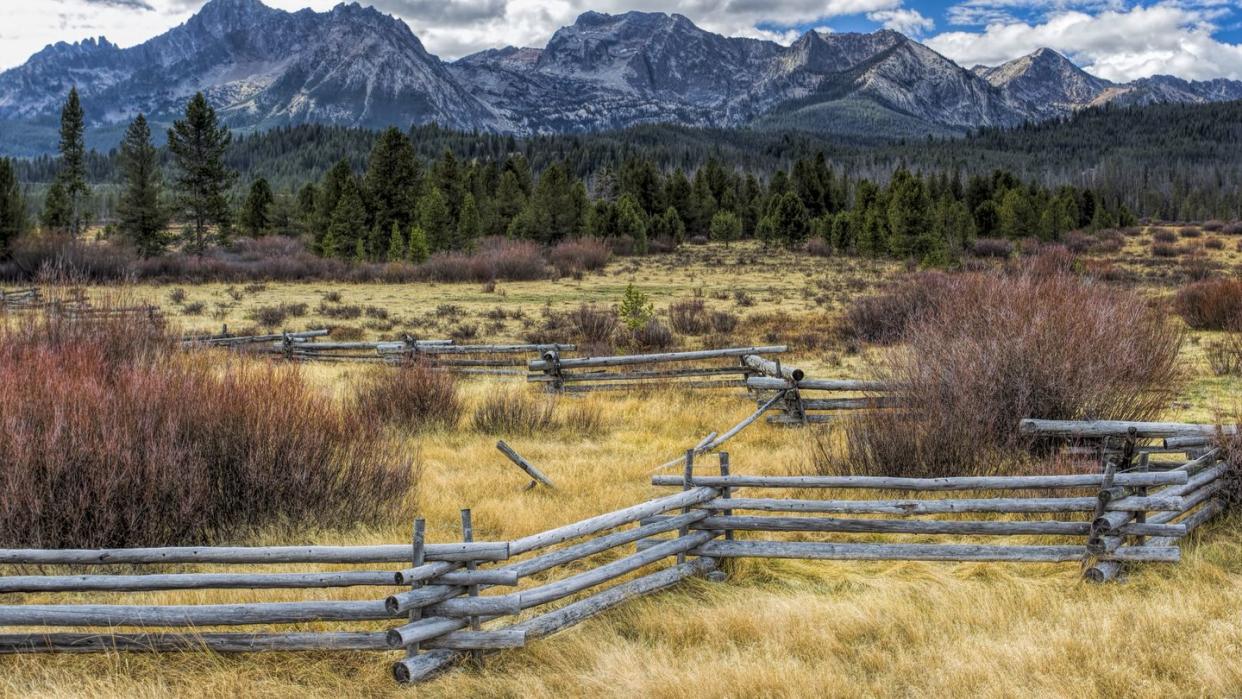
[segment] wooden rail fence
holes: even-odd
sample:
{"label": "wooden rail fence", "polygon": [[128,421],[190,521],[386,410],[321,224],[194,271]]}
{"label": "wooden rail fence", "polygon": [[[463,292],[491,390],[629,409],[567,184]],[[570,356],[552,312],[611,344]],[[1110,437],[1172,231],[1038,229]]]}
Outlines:
{"label": "wooden rail fence", "polygon": [[745,361],[749,355],[785,353],[786,346],[763,346],[713,349],[649,354],[569,358],[563,357],[555,350],[544,352],[542,357],[528,363],[527,381],[544,385],[551,391],[568,393],[615,390],[631,390],[654,384],[693,388],[712,388],[745,387],[747,378],[759,373]]}
{"label": "wooden rail fence", "polygon": [[420,340],[408,335],[399,340],[385,341],[333,341],[320,339],[329,335],[329,330],[325,329],[257,335],[230,335],[226,330],[218,335],[188,336],[181,341],[186,348],[211,347],[235,348],[293,361],[372,363],[393,365],[413,361],[423,362],[435,368],[462,374],[521,376],[525,374],[526,356],[573,351],[576,346],[565,344],[489,344],[459,345],[448,339]]}
{"label": "wooden rail fence", "polygon": [[0,309],[7,310],[14,310],[36,308],[42,307],[44,300],[39,288],[24,288],[26,289],[4,290],[0,289]]}
{"label": "wooden rail fence", "polygon": [[[653,485],[680,488],[679,492],[510,541],[474,541],[470,510],[462,510],[462,542],[426,543],[424,521],[416,519],[410,543],[376,546],[200,547],[99,550],[0,550],[0,566],[38,567],[39,575],[0,576],[0,595],[35,595],[223,589],[389,588],[368,598],[188,605],[66,604],[0,604],[0,626],[102,629],[0,634],[0,653],[211,650],[221,652],[356,650],[403,652],[391,667],[395,680],[421,681],[467,657],[519,646],[569,627],[632,598],[661,590],[695,575],[723,581],[720,560],[749,557],[842,560],[990,561],[1028,563],[1082,562],[1088,581],[1114,580],[1125,564],[1179,561],[1178,541],[1225,508],[1220,498],[1228,468],[1214,447],[1191,461],[1170,464],[1135,458],[1137,430],[1126,427],[1119,456],[1107,456],[1099,472],[1058,475],[924,478],[853,476],[763,476],[731,474],[728,453],[719,453],[719,476],[695,473],[695,451],[685,454],[682,476],[654,476]],[[273,572],[128,573],[128,567],[171,564],[252,565],[266,564],[367,565],[370,569]],[[198,631],[201,627],[272,626],[345,621],[355,626],[349,631],[240,632]],[[47,566],[102,567],[126,565],[126,574],[45,573]],[[977,543],[910,541],[901,537],[987,537]],[[870,491],[870,497],[811,498],[808,493]],[[1012,536],[1038,537],[1036,542],[1007,543]],[[1037,429],[1066,429],[1059,423]],[[617,551],[635,543],[634,553]],[[826,533],[831,539],[805,540]]]}

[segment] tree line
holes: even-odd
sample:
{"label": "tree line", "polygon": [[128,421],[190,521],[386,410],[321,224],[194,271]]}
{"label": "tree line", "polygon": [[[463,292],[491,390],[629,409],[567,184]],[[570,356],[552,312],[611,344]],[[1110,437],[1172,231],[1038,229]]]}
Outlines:
{"label": "tree line", "polygon": [[[223,157],[232,139],[228,129],[219,124],[215,113],[200,92],[187,103],[184,119],[176,120],[167,132],[167,148],[172,164],[171,196],[166,196],[163,169],[147,118],[140,113],[129,125],[114,159],[122,185],[115,206],[114,231],[144,256],[158,255],[175,241],[167,229],[174,218],[185,225],[180,236],[186,248],[197,253],[206,249],[212,236],[228,236],[233,218],[227,194],[229,186],[238,174],[224,165]],[[87,204],[93,192],[87,174],[88,153],[84,141],[84,113],[76,88],[72,88],[61,111],[58,165],[46,193],[38,220],[43,232],[81,237],[91,222]],[[30,226],[31,222],[12,160],[0,160],[0,257]]]}
{"label": "tree line", "polygon": [[[435,252],[471,249],[483,236],[499,235],[550,243],[583,235],[625,241],[637,252],[698,237],[728,241],[751,237],[792,246],[819,237],[836,252],[944,263],[978,237],[1057,239],[1070,229],[1127,226],[1135,220],[1126,198],[1087,186],[1028,179],[1002,168],[983,173],[959,165],[918,170],[873,144],[871,165],[861,168],[839,165],[849,154],[839,146],[810,150],[818,141],[804,134],[786,134],[774,143],[766,136],[743,133],[709,147],[704,131],[677,127],[641,128],[618,134],[528,138],[451,132],[432,126],[376,133],[338,127],[292,127],[235,139],[198,94],[168,132],[168,148],[155,148],[148,123],[141,115],[133,121],[120,148],[102,161],[82,146],[82,108],[72,90],[62,113],[61,157],[14,164],[0,160],[0,190],[6,202],[21,201],[21,173],[51,178],[39,218],[45,229],[79,235],[84,224],[83,201],[90,196],[93,174],[112,162],[114,212],[109,229],[147,256],[158,254],[180,239],[185,248],[197,252],[239,230],[249,236],[277,233],[305,238],[324,256],[361,260],[420,260]],[[6,203],[0,211],[0,247],[30,224],[22,206]],[[767,172],[741,165],[740,154],[750,151]],[[977,135],[977,139],[1000,139],[1000,131]],[[182,227],[177,236],[167,231],[173,219]],[[242,183],[236,163],[250,176]],[[330,166],[324,155],[340,156]]]}

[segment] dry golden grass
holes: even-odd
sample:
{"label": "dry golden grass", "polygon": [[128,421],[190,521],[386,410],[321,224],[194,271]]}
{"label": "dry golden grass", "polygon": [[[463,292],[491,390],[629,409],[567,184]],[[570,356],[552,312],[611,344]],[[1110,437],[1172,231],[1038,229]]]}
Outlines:
{"label": "dry golden grass", "polygon": [[[895,696],[1225,696],[1242,694],[1242,631],[1236,602],[1242,594],[1242,543],[1236,515],[1210,525],[1185,546],[1182,564],[1145,566],[1117,585],[1087,586],[1074,565],[1044,565],[745,561],[723,585],[698,581],[631,603],[560,635],[488,658],[483,668],[462,667],[414,690],[394,686],[387,672],[392,653],[319,653],[224,656],[203,653],[0,657],[0,693],[9,696],[246,696],[606,697]],[[721,431],[754,409],[736,390],[689,395],[657,391],[561,399],[558,415],[580,400],[605,414],[603,430],[585,438],[560,429],[506,440],[558,483],[559,491],[522,490],[528,479],[494,449],[495,438],[461,425],[402,437],[422,468],[416,504],[434,542],[458,538],[458,508],[472,507],[478,539],[512,538],[634,503],[664,492],[649,485],[650,472],[712,431]],[[754,256],[753,247],[693,249],[683,257],[614,262],[604,274],[577,281],[501,283],[493,294],[476,285],[390,285],[270,284],[234,303],[221,285],[186,286],[189,301],[232,303],[223,319],[238,326],[253,305],[303,302],[316,307],[324,291],[339,290],[345,302],[382,307],[400,319],[392,332],[414,331],[426,338],[453,325],[435,317],[439,304],[457,304],[465,321],[487,325],[481,314],[499,305],[535,318],[545,302],[564,309],[583,301],[615,303],[630,280],[652,295],[658,307],[699,293],[714,307],[748,316],[787,311],[795,324],[814,313],[816,331],[851,298],[897,272],[896,265],[780,256],[777,264],[743,267],[731,263]],[[735,473],[802,472],[809,456],[804,433],[758,424],[728,445]],[[1195,380],[1182,402],[1169,408],[1170,419],[1206,420],[1237,407],[1237,381],[1210,376],[1203,362],[1201,333],[1184,351]],[[383,588],[320,592],[189,592],[81,595],[79,601],[190,603],[309,598],[374,598]],[[816,376],[865,374],[868,360],[831,345],[789,358]],[[305,532],[297,538],[314,543],[388,543],[406,540],[410,523],[395,522],[383,530]],[[326,389],[344,395],[362,367],[316,366],[307,368]],[[463,383],[467,412],[498,386],[492,381]],[[516,339],[523,321],[510,319],[480,335],[484,339]],[[137,289],[170,309],[168,286]],[[187,325],[210,330],[215,319],[183,318]],[[292,543],[286,534],[268,534],[253,542]],[[1154,296],[1168,294],[1156,280],[1143,283]],[[754,298],[752,307],[736,303],[737,289]],[[307,624],[298,629],[341,629],[341,624]],[[297,328],[320,323],[314,315],[297,320]],[[762,336],[767,322],[749,328]],[[49,601],[31,594],[23,602]]]}

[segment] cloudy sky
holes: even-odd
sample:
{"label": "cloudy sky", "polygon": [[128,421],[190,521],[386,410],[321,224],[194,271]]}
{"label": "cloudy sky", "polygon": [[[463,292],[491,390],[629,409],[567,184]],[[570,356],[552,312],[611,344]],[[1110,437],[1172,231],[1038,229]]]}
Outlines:
{"label": "cloudy sky", "polygon": [[[615,13],[630,10],[681,12],[706,29],[729,35],[763,37],[786,43],[810,28],[826,31],[870,31],[885,26],[912,35],[965,66],[1000,63],[1042,47],[1055,48],[1100,77],[1122,81],[1165,72],[1190,79],[1242,78],[1242,3],[1237,0],[689,0],[680,3],[654,0],[361,0],[385,12],[402,17],[432,52],[449,60],[481,49],[505,45],[542,46],[555,30],[586,10]],[[18,65],[48,43],[103,35],[122,46],[135,45],[184,21],[206,0],[0,0],[0,69]],[[308,7],[325,11],[338,0],[263,0],[270,6],[293,10]]]}

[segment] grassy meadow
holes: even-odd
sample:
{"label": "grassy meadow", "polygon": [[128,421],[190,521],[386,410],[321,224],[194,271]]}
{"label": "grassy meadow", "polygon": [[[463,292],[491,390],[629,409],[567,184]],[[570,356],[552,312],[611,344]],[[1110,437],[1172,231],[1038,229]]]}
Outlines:
{"label": "grassy meadow", "polygon": [[[1236,512],[1204,527],[1184,544],[1181,564],[1137,566],[1121,583],[1093,587],[1080,581],[1077,565],[742,561],[723,584],[697,580],[631,603],[556,636],[488,657],[482,667],[463,666],[414,689],[393,684],[384,653],[28,655],[0,657],[0,693],[9,696],[225,696],[614,697],[989,696],[1226,696],[1242,694],[1242,631],[1236,602],[1242,595],[1242,537]],[[135,285],[124,294],[160,305],[173,323],[186,331],[331,327],[336,338],[451,337],[461,342],[523,341],[547,313],[567,312],[582,303],[615,306],[630,283],[651,297],[658,317],[674,302],[694,298],[740,319],[730,344],[790,344],[784,363],[803,367],[811,377],[866,377],[884,348],[850,346],[838,338],[834,325],[851,303],[908,272],[899,264],[787,252],[766,253],[754,244],[688,246],[673,254],[613,260],[601,273],[552,280],[487,284],[360,284],[308,283]],[[655,467],[684,452],[708,432],[724,430],[751,412],[755,405],[736,389],[691,393],[663,389],[554,399],[554,425],[526,434],[492,434],[471,424],[472,411],[498,392],[523,392],[545,401],[519,379],[461,379],[462,416],[451,424],[418,431],[394,426],[389,432],[417,471],[409,508],[427,519],[429,542],[458,540],[459,508],[472,507],[476,539],[510,539],[665,494],[649,482]],[[1152,255],[1154,230],[1147,230],[1104,252],[1085,252],[1079,263],[1116,283],[1137,288],[1161,309],[1200,266],[1234,277],[1242,262],[1234,237],[1208,247],[1212,233],[1178,237],[1176,255]],[[1211,373],[1203,352],[1219,333],[1193,330],[1181,349],[1188,385],[1163,418],[1200,422],[1237,413],[1240,380]],[[388,588],[19,595],[23,604],[58,601],[179,604],[310,599],[374,599]],[[728,444],[735,474],[795,474],[812,472],[809,433],[759,423]],[[241,543],[393,543],[409,539],[409,521],[393,521],[390,526],[312,529],[289,526],[254,532]],[[300,370],[317,386],[343,400],[374,366],[310,364]],[[553,479],[559,490],[524,489],[528,479],[493,448],[501,437]],[[384,629],[386,624],[300,624],[296,630]],[[679,337],[679,349],[717,345],[719,336]],[[575,411],[595,416],[590,431],[573,428]],[[111,288],[87,288],[91,296],[111,293]],[[715,457],[703,457],[704,470],[715,468]]]}

